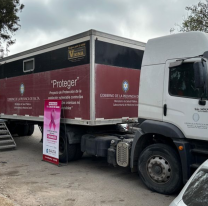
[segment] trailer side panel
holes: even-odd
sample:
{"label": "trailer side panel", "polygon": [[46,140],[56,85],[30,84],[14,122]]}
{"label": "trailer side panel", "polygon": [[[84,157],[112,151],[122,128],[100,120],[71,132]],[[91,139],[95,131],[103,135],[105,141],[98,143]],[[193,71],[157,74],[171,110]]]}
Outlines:
{"label": "trailer side panel", "polygon": [[[89,112],[90,104],[90,85],[89,40],[78,44],[37,55],[27,58],[3,64],[0,68],[0,113],[7,115],[21,116],[19,119],[25,119],[25,116],[31,116],[36,117],[43,116],[44,102],[45,99],[62,99],[62,118],[72,119],[79,118],[86,120],[90,120],[90,110]],[[32,60],[35,66],[33,70],[25,71],[24,61]]]}
{"label": "trailer side panel", "polygon": [[131,118],[137,117],[138,113],[138,103],[139,85],[141,64],[144,50],[127,47],[97,40],[95,42],[95,85],[96,119],[102,119]]}

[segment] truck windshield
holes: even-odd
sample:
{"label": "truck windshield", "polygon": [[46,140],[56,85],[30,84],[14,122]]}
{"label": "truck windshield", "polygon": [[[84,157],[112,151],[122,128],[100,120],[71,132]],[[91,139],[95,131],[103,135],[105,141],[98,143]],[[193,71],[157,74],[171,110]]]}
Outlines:
{"label": "truck windshield", "polygon": [[189,206],[207,206],[208,204],[208,169],[202,169],[195,175],[187,189],[184,194],[182,198],[185,204]]}
{"label": "truck windshield", "polygon": [[207,96],[203,95],[204,91],[204,89],[202,88],[195,88],[194,71],[193,63],[183,63],[182,65],[175,67],[170,68],[169,77],[169,91],[170,95],[182,97],[187,98],[196,98],[198,99],[202,97],[207,100]]}

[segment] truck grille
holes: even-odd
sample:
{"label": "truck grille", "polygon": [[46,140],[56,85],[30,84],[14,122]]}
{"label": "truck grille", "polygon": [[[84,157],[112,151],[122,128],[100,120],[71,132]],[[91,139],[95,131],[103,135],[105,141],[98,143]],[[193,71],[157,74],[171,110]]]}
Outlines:
{"label": "truck grille", "polygon": [[124,142],[119,142],[117,145],[117,163],[118,165],[123,167],[127,167],[129,163],[129,144]]}

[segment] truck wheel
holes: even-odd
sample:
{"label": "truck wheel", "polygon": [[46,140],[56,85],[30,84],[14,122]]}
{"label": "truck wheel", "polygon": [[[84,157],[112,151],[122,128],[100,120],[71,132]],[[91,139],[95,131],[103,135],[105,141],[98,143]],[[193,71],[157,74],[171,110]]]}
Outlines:
{"label": "truck wheel", "polygon": [[154,144],[147,147],[141,154],[138,161],[138,169],[139,175],[144,184],[151,190],[159,193],[168,195],[176,192],[181,188],[182,184],[182,173],[180,161],[178,154],[170,147],[164,144],[161,144],[157,143],[159,144]]}
{"label": "truck wheel", "polygon": [[31,136],[34,132],[34,125],[28,125],[29,127],[27,136]]}
{"label": "truck wheel", "polygon": [[81,150],[81,145],[80,144],[76,144],[76,149],[75,160],[81,159],[83,155],[83,152]]}
{"label": "truck wheel", "polygon": [[17,132],[18,136],[27,136],[28,134],[29,129],[29,125],[19,125],[17,129]]}
{"label": "truck wheel", "polygon": [[14,123],[9,123],[11,124],[6,123],[6,125],[9,130],[11,134],[12,135],[18,134],[17,133],[18,129],[18,125]]}
{"label": "truck wheel", "polygon": [[[69,162],[75,160],[75,157],[77,148],[75,144],[68,144],[68,143],[65,138],[63,134],[61,132],[59,143],[59,161],[65,163],[67,161],[67,157],[68,155],[68,160]],[[66,145],[67,144],[69,145]]]}

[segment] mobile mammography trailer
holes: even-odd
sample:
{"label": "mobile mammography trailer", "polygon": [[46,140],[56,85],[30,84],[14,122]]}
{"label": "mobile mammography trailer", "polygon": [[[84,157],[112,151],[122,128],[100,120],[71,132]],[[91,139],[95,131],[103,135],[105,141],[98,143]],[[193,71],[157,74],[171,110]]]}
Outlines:
{"label": "mobile mammography trailer", "polygon": [[[208,156],[207,148],[208,130],[208,107],[207,103],[208,77],[207,65],[208,57],[208,35],[200,32],[195,32],[176,34],[149,40],[146,44],[92,30],[72,37],[8,57],[0,60],[0,118],[8,120],[7,124],[11,132],[21,135],[28,135],[32,133],[34,123],[42,126],[44,99],[62,99],[62,120],[60,135],[60,161],[80,159],[84,152],[97,156],[106,157],[109,164],[116,166],[130,167],[132,171],[138,170],[141,179],[147,187],[154,191],[165,194],[170,194],[180,190],[182,183],[186,182],[193,172]],[[125,122],[134,123],[127,132],[118,125]]]}
{"label": "mobile mammography trailer", "polygon": [[[31,135],[34,130],[34,124],[38,124],[42,128],[45,99],[62,99],[62,104],[60,149],[61,153],[60,157],[60,161],[70,160],[79,158],[82,154],[80,145],[81,141],[81,135],[85,134],[89,130],[104,132],[117,130],[114,126],[119,123],[137,121],[138,111],[138,103],[139,81],[141,65],[145,44],[141,42],[131,40],[100,32],[91,30],[50,44],[49,44],[5,58],[0,61],[0,117],[7,120],[7,125],[12,134],[17,134],[21,136]],[[69,152],[78,154],[75,155],[67,155],[65,146],[66,141],[64,136],[68,135],[70,147]],[[85,126],[91,126],[90,128]]]}
{"label": "mobile mammography trailer", "polygon": [[62,118],[64,118],[64,123],[68,124],[91,125],[103,125],[108,124],[121,123],[123,118],[133,118],[137,119],[138,111],[138,88],[141,63],[145,44],[140,42],[134,41],[91,30],[86,32],[40,47],[5,58],[1,60],[0,73],[0,111],[2,118],[35,121],[43,121],[43,103],[45,99],[62,99]]}

